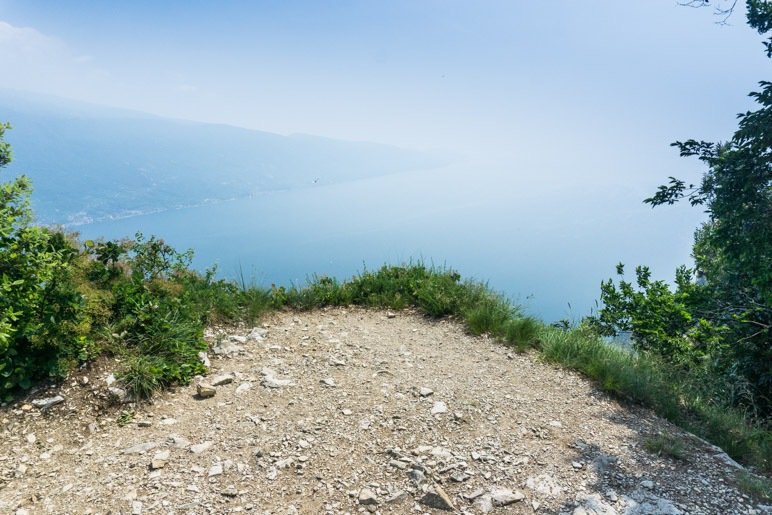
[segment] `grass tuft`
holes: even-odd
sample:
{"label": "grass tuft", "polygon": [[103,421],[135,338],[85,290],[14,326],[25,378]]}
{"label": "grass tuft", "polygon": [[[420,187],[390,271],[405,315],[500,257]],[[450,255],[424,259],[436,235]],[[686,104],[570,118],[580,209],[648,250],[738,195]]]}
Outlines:
{"label": "grass tuft", "polygon": [[772,469],[772,438],[769,431],[757,423],[751,423],[746,415],[735,408],[706,400],[700,383],[704,377],[693,376],[649,354],[637,353],[610,345],[584,327],[568,330],[544,327],[539,338],[543,359],[577,370],[596,380],[608,392],[650,407],[660,416],[706,439],[720,447],[736,460],[768,474]]}
{"label": "grass tuft", "polygon": [[503,332],[503,338],[504,342],[512,346],[517,350],[521,352],[527,349],[538,347],[539,343],[538,338],[543,324],[537,319],[533,317],[527,316],[508,320],[505,324]]}
{"label": "grass tuft", "polygon": [[676,460],[686,460],[686,447],[684,443],[681,439],[668,435],[659,434],[655,437],[649,438],[644,441],[644,446],[647,450],[660,456],[666,456]]}
{"label": "grass tuft", "polygon": [[504,336],[507,331],[507,327],[513,322],[518,310],[514,307],[506,300],[497,296],[489,295],[483,297],[477,302],[470,305],[467,309],[464,317],[465,321],[472,333],[478,335],[486,333],[495,336]]}
{"label": "grass tuft", "polygon": [[738,487],[747,494],[748,494],[766,501],[772,500],[772,479],[754,474],[746,470],[739,470],[736,477]]}
{"label": "grass tuft", "polygon": [[161,389],[166,384],[162,379],[161,369],[158,361],[148,356],[142,355],[131,357],[124,370],[117,374],[117,378],[128,395],[137,399],[148,399],[152,397],[154,393]]}

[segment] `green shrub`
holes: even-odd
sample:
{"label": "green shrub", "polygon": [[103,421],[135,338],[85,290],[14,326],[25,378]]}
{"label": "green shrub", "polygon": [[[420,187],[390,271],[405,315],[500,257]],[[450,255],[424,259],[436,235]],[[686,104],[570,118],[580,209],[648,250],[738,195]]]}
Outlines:
{"label": "green shrub", "polygon": [[326,276],[319,276],[314,274],[308,283],[307,287],[313,300],[314,307],[331,306],[345,306],[351,304],[353,297],[351,290],[345,284],[341,284],[337,279]]}
{"label": "green shrub", "polygon": [[[15,388],[29,388],[33,381],[50,376],[61,375],[67,363],[87,353],[90,327],[86,319],[86,302],[77,288],[70,271],[73,260],[77,257],[78,251],[64,234],[35,226],[29,202],[31,183],[24,175],[8,183],[0,183],[0,398],[9,398]],[[7,124],[0,124],[0,169],[11,161],[10,147],[3,139],[5,130],[11,127]]]}
{"label": "green shrub", "polygon": [[769,377],[771,347],[768,341],[761,342],[769,324],[762,320],[766,308],[760,306],[754,311],[756,318],[754,325],[758,330],[749,331],[749,314],[730,307],[732,303],[720,301],[715,287],[693,282],[690,271],[681,266],[676,272],[676,290],[672,291],[663,281],[652,281],[647,267],[636,268],[636,285],[622,279],[624,270],[621,264],[616,267],[621,278],[617,286],[611,279],[601,284],[601,306],[597,315],[584,320],[586,324],[599,334],[613,337],[624,331],[630,331],[633,347],[639,352],[652,354],[678,369],[682,375],[699,376],[693,383],[701,395],[717,405],[733,407],[755,418],[762,423],[769,418],[769,407],[772,401],[765,377]]}
{"label": "green shrub", "polygon": [[430,272],[421,262],[411,263],[404,266],[384,266],[377,271],[370,271],[365,268],[359,275],[351,280],[349,284],[351,300],[354,305],[375,306],[394,309],[403,309],[409,306],[417,306],[417,293],[424,283],[430,276]]}
{"label": "green shrub", "polygon": [[241,299],[241,292],[235,283],[222,280],[216,280],[216,266],[205,271],[204,275],[189,271],[179,275],[174,279],[182,288],[182,301],[196,316],[204,324],[217,324],[233,322],[242,319],[245,315],[245,308]]}
{"label": "green shrub", "polygon": [[274,298],[270,290],[259,288],[253,288],[239,293],[238,298],[242,316],[246,322],[253,323],[257,320],[265,313],[274,309]]}
{"label": "green shrub", "polygon": [[[192,255],[188,252],[181,254],[163,242],[152,237],[146,242],[139,233],[130,246],[129,257],[126,261],[127,273],[114,278],[111,285],[114,298],[111,332],[123,334],[121,351],[131,357],[130,366],[121,373],[126,384],[136,385],[136,394],[144,395],[160,386],[176,383],[187,383],[195,375],[206,371],[197,354],[208,347],[202,336],[204,322],[215,308],[213,300],[222,295],[223,284],[195,276],[187,268]],[[155,376],[153,382],[148,379],[149,375]],[[142,388],[147,383],[154,388]]]}
{"label": "green shrub", "polygon": [[449,315],[458,314],[461,303],[461,298],[463,287],[459,282],[460,276],[455,273],[441,273],[437,274],[431,274],[423,281],[419,285],[414,294],[418,305],[426,315],[436,318]]}
{"label": "green shrub", "polygon": [[[620,263],[617,267],[617,274],[621,277],[617,287],[611,279],[601,284],[601,296],[602,306],[597,316],[588,320],[603,336],[615,336],[621,331],[631,331],[633,344],[637,350],[653,352],[677,364],[687,364],[701,358],[700,349],[694,347],[686,336],[694,326],[693,318],[688,309],[688,296],[681,287],[674,294],[664,281],[652,281],[648,267],[636,267],[636,285],[624,280],[624,266]],[[690,282],[689,272],[682,268],[679,272],[677,284],[685,286]]]}

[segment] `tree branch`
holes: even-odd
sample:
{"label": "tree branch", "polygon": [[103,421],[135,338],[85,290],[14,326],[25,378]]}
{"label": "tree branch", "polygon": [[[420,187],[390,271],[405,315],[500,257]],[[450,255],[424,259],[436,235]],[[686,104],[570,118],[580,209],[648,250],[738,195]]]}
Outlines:
{"label": "tree branch", "polygon": [[[737,0],[732,0],[731,4],[727,7],[722,7],[726,3],[721,2],[714,7],[714,15],[721,18],[721,19],[715,23],[722,25],[729,25],[728,20],[731,16],[736,8]],[[695,8],[700,8],[710,6],[710,0],[690,0],[686,2],[678,2],[679,6]]]}

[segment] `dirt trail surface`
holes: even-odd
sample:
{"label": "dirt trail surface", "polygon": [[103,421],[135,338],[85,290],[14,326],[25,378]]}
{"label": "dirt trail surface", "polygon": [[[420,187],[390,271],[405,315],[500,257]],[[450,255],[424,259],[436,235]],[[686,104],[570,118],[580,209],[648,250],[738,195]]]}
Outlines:
{"label": "dirt trail surface", "polygon": [[[338,514],[343,513],[557,513],[582,514],[771,513],[770,508],[753,501],[733,487],[736,469],[718,450],[640,408],[616,402],[580,375],[541,363],[537,354],[518,354],[483,337],[471,337],[456,321],[430,321],[415,313],[330,309],[307,313],[281,313],[270,316],[261,327],[209,331],[211,374],[198,382],[157,396],[154,403],[103,408],[109,369],[92,367],[56,389],[39,391],[0,412],[0,512],[16,514],[65,513],[159,514],[178,513]],[[684,461],[647,451],[645,441],[671,434],[685,443]],[[57,395],[66,399],[44,410],[32,403]]]}

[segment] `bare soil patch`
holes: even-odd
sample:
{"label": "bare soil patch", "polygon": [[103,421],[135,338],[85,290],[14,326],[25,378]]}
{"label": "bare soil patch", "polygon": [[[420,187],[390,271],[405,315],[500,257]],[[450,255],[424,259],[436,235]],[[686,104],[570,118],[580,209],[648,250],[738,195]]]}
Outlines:
{"label": "bare soil patch", "polygon": [[[735,468],[719,450],[641,408],[612,399],[580,375],[542,363],[536,353],[518,354],[483,337],[472,337],[454,320],[429,321],[416,313],[347,309],[327,309],[308,313],[277,313],[269,317],[258,332],[246,327],[209,332],[211,373],[202,381],[219,384],[213,397],[200,397],[196,383],[158,395],[153,403],[105,407],[106,382],[113,364],[105,359],[52,390],[41,390],[0,412],[0,513],[56,513],[150,513],[444,513],[772,513],[770,509],[736,490]],[[684,443],[683,460],[648,451],[646,442],[667,436]],[[30,401],[60,395],[66,400],[44,411],[34,407]]]}

